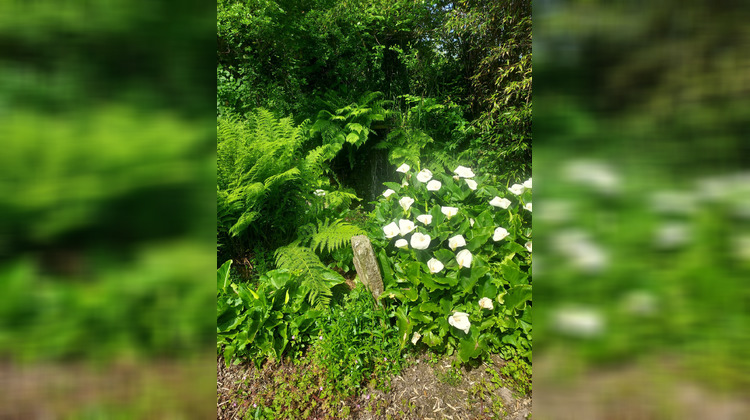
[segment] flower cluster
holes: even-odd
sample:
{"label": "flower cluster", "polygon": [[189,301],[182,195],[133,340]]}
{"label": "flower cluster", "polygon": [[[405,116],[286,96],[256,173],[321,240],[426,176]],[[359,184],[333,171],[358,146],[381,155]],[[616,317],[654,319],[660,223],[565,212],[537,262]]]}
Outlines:
{"label": "flower cluster", "polygon": [[[476,342],[459,348],[457,340],[476,340],[479,334],[500,334],[509,328],[500,329],[499,318],[492,318],[497,311],[505,311],[504,296],[513,296],[510,302],[519,312],[506,312],[505,316],[520,316],[530,298],[530,276],[524,272],[530,266],[531,240],[530,222],[532,209],[531,199],[532,179],[500,189],[488,184],[488,176],[478,176],[470,167],[458,166],[451,175],[424,168],[414,170],[406,163],[396,169],[403,174],[401,183],[386,183],[387,187],[373,214],[383,233],[375,242],[381,249],[380,263],[391,265],[384,268],[386,275],[384,298],[401,300],[400,306],[412,307],[400,315],[405,320],[400,325],[408,330],[401,332],[404,342],[423,343],[431,347],[446,344],[458,349],[462,358],[477,357],[475,353],[465,353],[471,349],[481,352],[487,345]],[[501,279],[506,275],[513,275],[513,285]],[[524,331],[524,338],[530,343],[530,333]]]}

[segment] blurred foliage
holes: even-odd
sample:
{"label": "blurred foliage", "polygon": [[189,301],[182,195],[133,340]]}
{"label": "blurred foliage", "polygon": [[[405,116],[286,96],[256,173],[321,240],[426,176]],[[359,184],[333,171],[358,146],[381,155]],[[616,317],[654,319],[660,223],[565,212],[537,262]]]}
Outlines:
{"label": "blurred foliage", "polygon": [[536,97],[534,159],[541,191],[535,228],[548,241],[538,242],[535,332],[538,352],[564,348],[587,362],[622,362],[666,353],[680,362],[680,371],[692,378],[701,377],[704,384],[746,389],[749,381],[738,372],[747,371],[749,335],[743,326],[750,317],[745,301],[748,295],[747,210],[748,125],[748,50],[747,11],[725,2],[694,1],[687,5],[671,1],[645,6],[639,3],[588,1],[574,1],[558,7],[541,7],[535,17],[536,86],[544,94]]}
{"label": "blurred foliage", "polygon": [[212,60],[213,26],[209,8],[192,1],[175,8],[167,2],[110,0],[102,2],[7,1],[0,4],[0,135],[4,147],[0,157],[0,294],[3,311],[0,353],[11,360],[84,359],[105,361],[136,356],[188,357],[213,343],[212,286],[203,281],[214,269],[211,243],[215,226],[213,184],[215,177],[213,102],[213,71],[200,72],[201,65]]}
{"label": "blurred foliage", "polygon": [[97,274],[96,279],[73,281],[67,277],[41,272],[33,259],[25,258],[2,264],[0,274],[0,355],[16,361],[27,362],[55,359],[64,360],[85,358],[105,361],[113,358],[132,357],[144,359],[156,356],[182,358],[205,350],[214,341],[213,316],[206,317],[202,308],[211,307],[214,297],[196,285],[194,273],[212,262],[213,258],[204,247],[179,241],[141,247],[131,260],[116,257],[105,251],[90,256],[92,268]]}

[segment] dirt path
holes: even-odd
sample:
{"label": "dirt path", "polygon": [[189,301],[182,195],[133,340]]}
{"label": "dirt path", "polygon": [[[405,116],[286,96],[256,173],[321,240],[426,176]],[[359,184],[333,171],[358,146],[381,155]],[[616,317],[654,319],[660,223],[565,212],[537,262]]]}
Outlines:
{"label": "dirt path", "polygon": [[[502,419],[525,420],[531,412],[531,396],[518,395],[505,386],[499,372],[503,362],[498,356],[493,356],[492,361],[472,368],[452,369],[451,359],[445,358],[433,361],[424,356],[405,369],[400,376],[393,378],[389,392],[371,389],[364,390],[359,396],[350,398],[343,402],[343,406],[348,407],[349,414],[333,413],[322,410],[312,411],[309,418],[349,418],[359,420],[402,419],[449,419],[453,420],[474,419]],[[219,359],[217,390],[218,396],[217,419],[242,419],[243,415],[268,388],[274,384],[274,377],[288,373],[296,368],[291,363],[269,364],[257,370],[253,365],[243,364],[227,367]]]}

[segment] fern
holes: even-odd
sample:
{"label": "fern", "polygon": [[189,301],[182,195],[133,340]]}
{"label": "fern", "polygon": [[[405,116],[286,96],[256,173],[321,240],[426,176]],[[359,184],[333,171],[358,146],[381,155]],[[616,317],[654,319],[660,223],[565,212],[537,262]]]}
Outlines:
{"label": "fern", "polygon": [[309,301],[312,307],[321,308],[329,305],[332,294],[331,287],[337,283],[330,270],[326,268],[312,249],[300,246],[296,242],[289,245],[278,248],[275,253],[276,265],[278,269],[287,269],[293,272],[299,273],[302,278],[302,286],[309,291]]}
{"label": "fern", "polygon": [[324,221],[319,221],[316,227],[312,228],[308,227],[300,236],[300,243],[304,244],[308,244],[313,251],[324,252],[330,253],[348,244],[353,236],[365,234],[363,230],[358,227],[345,222],[341,220],[335,220],[331,222],[327,219]]}

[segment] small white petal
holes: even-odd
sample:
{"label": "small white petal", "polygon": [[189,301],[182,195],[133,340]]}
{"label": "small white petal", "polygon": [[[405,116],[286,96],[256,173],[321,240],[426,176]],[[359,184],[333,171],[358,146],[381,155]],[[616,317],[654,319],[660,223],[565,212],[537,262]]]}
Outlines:
{"label": "small white petal", "polygon": [[456,255],[456,260],[460,266],[467,268],[470,268],[472,263],[473,257],[471,253],[468,249],[465,249],[461,251]]}
{"label": "small white petal", "polygon": [[411,198],[407,196],[408,197],[404,197],[399,200],[399,203],[404,210],[405,211],[407,211],[411,206],[414,202],[414,199]]}
{"label": "small white petal", "polygon": [[488,203],[491,205],[495,207],[499,207],[505,209],[506,209],[510,206],[511,202],[510,200],[496,196]]}
{"label": "small white petal", "polygon": [[509,236],[509,232],[504,228],[503,227],[499,227],[495,229],[493,237],[493,241],[499,241]]}
{"label": "small white petal", "polygon": [[429,181],[432,177],[433,176],[432,172],[427,169],[422,169],[417,175],[417,179],[421,182],[425,182]]}
{"label": "small white petal", "polygon": [[521,195],[524,191],[525,189],[523,185],[519,184],[514,184],[509,188],[507,189],[511,192],[516,195]]}
{"label": "small white petal", "polygon": [[445,207],[441,207],[441,212],[449,219],[456,215],[458,212],[458,208],[454,207],[447,207],[443,206]]}
{"label": "small white petal", "polygon": [[408,248],[408,241],[405,239],[400,239],[395,242],[395,245],[397,248],[406,249]]}
{"label": "small white petal", "polygon": [[442,186],[441,182],[436,180],[433,180],[428,182],[426,188],[430,191],[438,191],[441,187]]}
{"label": "small white petal", "polygon": [[399,227],[400,235],[402,236],[406,235],[415,229],[415,227],[414,223],[409,220],[405,219],[400,219],[398,223]]}
{"label": "small white petal", "polygon": [[443,270],[444,266],[441,261],[440,261],[435,258],[431,258],[427,263],[430,272],[433,274],[437,273]]}
{"label": "small white petal", "polygon": [[494,306],[492,300],[486,297],[483,297],[483,298],[479,300],[479,304],[480,308],[485,309],[493,310]]}
{"label": "small white petal", "polygon": [[431,223],[432,219],[432,215],[426,214],[418,216],[417,215],[417,220],[424,224],[424,225],[428,225]]}
{"label": "small white petal", "polygon": [[461,235],[457,235],[449,239],[449,248],[453,251],[454,251],[459,247],[466,246],[465,238]]}
{"label": "small white petal", "polygon": [[423,250],[428,248],[431,240],[430,236],[418,232],[413,234],[410,240],[410,244],[414,249]]}
{"label": "small white petal", "polygon": [[476,190],[477,188],[477,182],[473,180],[469,179],[465,179],[466,182],[468,186],[471,190]]}
{"label": "small white petal", "polygon": [[387,189],[383,194],[383,196],[387,198],[393,194],[395,194],[395,191],[391,189]]}
{"label": "small white petal", "polygon": [[395,170],[398,172],[405,173],[409,171],[410,170],[410,166],[407,164],[405,163]]}
{"label": "small white petal", "polygon": [[454,171],[457,175],[458,176],[462,178],[471,178],[475,176],[475,175],[471,169],[463,166],[458,166]]}
{"label": "small white petal", "polygon": [[469,332],[471,324],[470,323],[468,314],[463,312],[455,312],[454,314],[448,317],[448,321],[450,325],[460,330],[463,330],[467,335]]}
{"label": "small white petal", "polygon": [[394,222],[383,227],[383,230],[387,239],[389,239],[399,235],[400,231],[398,225]]}

